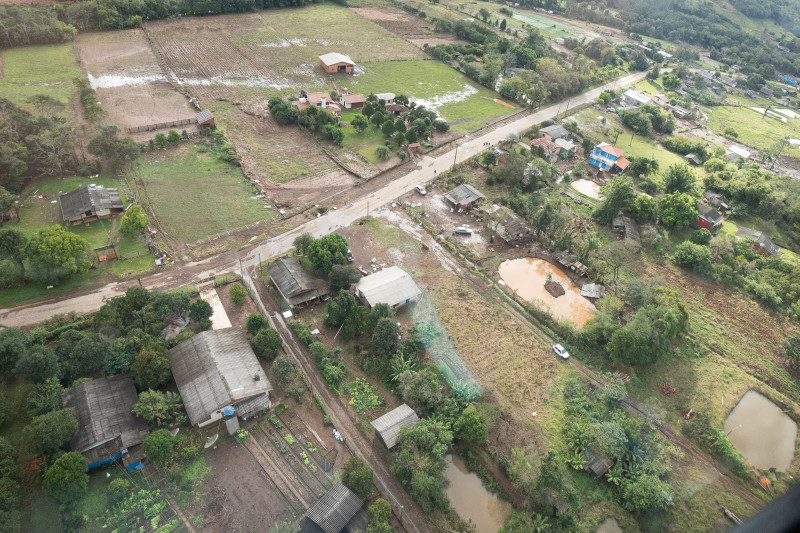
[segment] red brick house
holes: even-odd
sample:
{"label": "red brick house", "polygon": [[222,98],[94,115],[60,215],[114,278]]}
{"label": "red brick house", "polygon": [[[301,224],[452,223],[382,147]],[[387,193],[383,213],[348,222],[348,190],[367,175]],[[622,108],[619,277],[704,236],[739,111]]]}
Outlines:
{"label": "red brick house", "polygon": [[332,52],[319,56],[320,62],[320,66],[329,74],[343,73],[352,74],[355,64],[348,55]]}

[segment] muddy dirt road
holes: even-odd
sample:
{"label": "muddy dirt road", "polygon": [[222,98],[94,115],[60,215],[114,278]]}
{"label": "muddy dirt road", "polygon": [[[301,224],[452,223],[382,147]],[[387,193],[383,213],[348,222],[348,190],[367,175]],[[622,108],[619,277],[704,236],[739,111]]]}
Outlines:
{"label": "muddy dirt road", "polygon": [[[291,248],[296,236],[307,232],[318,238],[342,228],[408,192],[417,185],[434,179],[436,175],[449,169],[456,163],[464,161],[485,149],[485,143],[495,144],[513,134],[518,134],[541,122],[554,118],[564,107],[562,103],[541,110],[476,137],[465,136],[453,150],[437,154],[433,157],[426,155],[417,161],[415,169],[388,183],[383,187],[354,201],[349,205],[307,222],[285,233],[258,243],[220,254],[201,261],[184,263],[164,272],[141,279],[141,285],[149,289],[166,289],[210,279],[221,273],[234,272],[256,265],[260,261],[276,256]],[[100,308],[105,300],[122,294],[137,281],[113,283],[87,294],[17,308],[0,310],[0,325],[17,327],[35,324],[55,314],[71,311],[92,312]],[[604,90],[617,86],[625,86],[644,78],[646,71],[629,75],[570,99],[570,106],[574,107],[594,101]]]}

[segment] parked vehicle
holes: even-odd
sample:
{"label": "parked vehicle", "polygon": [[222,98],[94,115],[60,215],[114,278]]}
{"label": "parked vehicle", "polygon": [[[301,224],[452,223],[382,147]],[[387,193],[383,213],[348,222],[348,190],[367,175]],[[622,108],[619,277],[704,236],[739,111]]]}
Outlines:
{"label": "parked vehicle", "polygon": [[560,344],[556,344],[552,346],[553,351],[560,357],[565,360],[569,358],[570,356],[569,352],[561,345]]}
{"label": "parked vehicle", "polygon": [[417,192],[421,195],[425,196],[427,192],[424,186],[420,185],[417,185],[415,188]]}
{"label": "parked vehicle", "polygon": [[473,231],[469,228],[460,226],[455,229],[454,234],[463,235],[471,235]]}
{"label": "parked vehicle", "polygon": [[346,258],[348,262],[353,262],[354,260],[354,256],[350,249],[347,250]]}

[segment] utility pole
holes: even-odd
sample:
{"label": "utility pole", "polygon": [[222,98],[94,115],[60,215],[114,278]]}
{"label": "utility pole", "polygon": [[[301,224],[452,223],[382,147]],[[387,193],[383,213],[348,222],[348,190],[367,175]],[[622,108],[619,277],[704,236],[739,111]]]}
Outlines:
{"label": "utility pole", "polygon": [[244,279],[243,267],[241,258],[239,258],[240,268],[240,274],[243,281]]}
{"label": "utility pole", "polygon": [[454,159],[452,170],[455,171],[456,164],[457,158],[457,153],[459,146],[459,144],[456,144]]}

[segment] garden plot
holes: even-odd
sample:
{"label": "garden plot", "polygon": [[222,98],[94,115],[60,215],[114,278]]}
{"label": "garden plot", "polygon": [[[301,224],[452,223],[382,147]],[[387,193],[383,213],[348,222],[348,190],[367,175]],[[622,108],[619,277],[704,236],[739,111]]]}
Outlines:
{"label": "garden plot", "polygon": [[[113,123],[139,141],[150,139],[159,131],[164,131],[170,128],[158,128],[157,124],[191,122],[177,126],[172,129],[191,131],[196,128],[194,121],[194,112],[183,95],[176,91],[162,72],[143,32],[137,29],[116,32],[84,33],[77,36],[75,41],[76,53],[93,89],[97,91],[99,103],[109,115]],[[136,131],[145,127],[147,131]]]}

